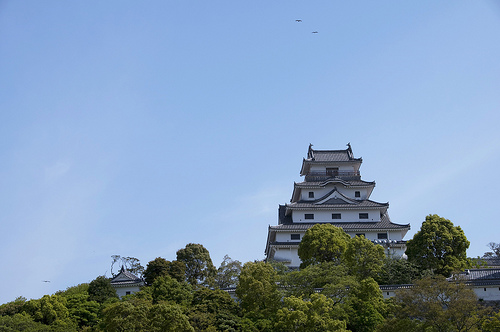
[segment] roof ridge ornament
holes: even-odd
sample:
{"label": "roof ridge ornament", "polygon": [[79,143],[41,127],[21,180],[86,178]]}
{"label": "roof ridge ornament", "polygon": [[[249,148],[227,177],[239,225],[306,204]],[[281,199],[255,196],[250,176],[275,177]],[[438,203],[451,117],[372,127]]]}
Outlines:
{"label": "roof ridge ornament", "polygon": [[349,159],[353,159],[354,158],[353,156],[352,149],[349,141],[347,144],[348,149],[347,147],[347,151],[348,153]]}
{"label": "roof ridge ornament", "polygon": [[313,144],[310,143],[308,149],[307,159],[312,159],[312,160],[316,159],[314,157],[314,152],[312,148]]}

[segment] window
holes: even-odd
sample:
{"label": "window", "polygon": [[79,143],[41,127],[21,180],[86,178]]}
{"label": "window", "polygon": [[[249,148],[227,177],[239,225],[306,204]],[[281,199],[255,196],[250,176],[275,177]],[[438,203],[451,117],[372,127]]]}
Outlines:
{"label": "window", "polygon": [[309,192],[309,198],[314,198],[314,192]]}
{"label": "window", "polygon": [[132,293],[130,291],[126,291],[126,295],[130,295]]}
{"label": "window", "polygon": [[341,219],[341,213],[333,213],[332,215],[332,219]]}
{"label": "window", "polygon": [[359,213],[359,219],[368,219],[368,213]]}
{"label": "window", "polygon": [[314,219],[314,214],[305,214],[305,219]]}
{"label": "window", "polygon": [[365,234],[363,233],[360,233],[356,234],[356,236],[361,237],[361,236],[365,237]]}
{"label": "window", "polygon": [[300,234],[291,234],[291,240],[300,240]]}
{"label": "window", "polygon": [[360,196],[360,191],[355,191],[355,197],[359,198]]}
{"label": "window", "polygon": [[329,176],[338,176],[338,168],[326,168],[326,175]]}
{"label": "window", "polygon": [[378,233],[377,236],[378,239],[386,239],[388,238],[387,233]]}

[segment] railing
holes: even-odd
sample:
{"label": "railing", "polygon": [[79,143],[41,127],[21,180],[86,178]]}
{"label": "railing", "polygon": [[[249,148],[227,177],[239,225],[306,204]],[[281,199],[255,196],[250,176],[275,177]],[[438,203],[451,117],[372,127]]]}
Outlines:
{"label": "railing", "polygon": [[347,180],[358,180],[360,179],[360,175],[359,171],[332,171],[326,170],[328,171],[311,171],[305,176],[305,180],[308,181],[322,181],[327,179],[330,178],[336,177]]}

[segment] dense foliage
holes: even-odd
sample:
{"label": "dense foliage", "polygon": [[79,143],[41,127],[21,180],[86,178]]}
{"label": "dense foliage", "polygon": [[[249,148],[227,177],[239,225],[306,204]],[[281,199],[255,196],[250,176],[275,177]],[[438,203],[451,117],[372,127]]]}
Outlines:
{"label": "dense foliage", "polygon": [[407,244],[407,248],[406,252],[409,261],[414,263],[423,269],[432,269],[435,273],[440,274],[446,277],[450,276],[452,272],[465,268],[468,262],[466,252],[470,244],[460,226],[454,226],[451,221],[434,214],[435,215],[428,215],[422,224],[421,228]]}
{"label": "dense foliage", "polygon": [[[27,300],[22,297],[0,306],[0,331],[63,331],[67,332],[90,331],[241,331],[245,332],[264,331],[344,331],[361,332],[382,331],[429,332],[480,331],[491,332],[500,330],[500,311],[481,305],[471,290],[458,280],[448,281],[441,275],[436,276],[412,262],[385,256],[382,248],[361,237],[349,238],[329,226],[321,225],[309,233],[307,244],[309,250],[324,243],[334,244],[330,251],[326,245],[321,255],[311,256],[308,265],[299,270],[288,270],[278,263],[248,262],[243,265],[226,255],[218,270],[212,269],[209,253],[203,246],[190,244],[179,251],[178,260],[171,262],[159,257],[148,263],[144,273],[147,283],[139,292],[118,299],[107,278],[100,276],[88,284],[81,284],[36,300]],[[391,300],[384,300],[379,287],[380,283],[389,284],[414,283],[414,287],[401,289]],[[235,287],[238,300],[233,299],[223,287]]]}

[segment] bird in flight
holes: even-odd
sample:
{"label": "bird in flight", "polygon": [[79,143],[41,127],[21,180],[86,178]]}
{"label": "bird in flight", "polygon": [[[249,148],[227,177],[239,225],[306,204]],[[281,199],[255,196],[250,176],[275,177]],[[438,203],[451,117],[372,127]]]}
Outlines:
{"label": "bird in flight", "polygon": [[318,33],[318,31],[314,31],[311,33]]}
{"label": "bird in flight", "polygon": [[46,280],[41,281],[45,283],[50,283],[50,281]]}
{"label": "bird in flight", "polygon": [[294,21],[298,22],[302,22],[302,20],[301,19],[297,19]]}

